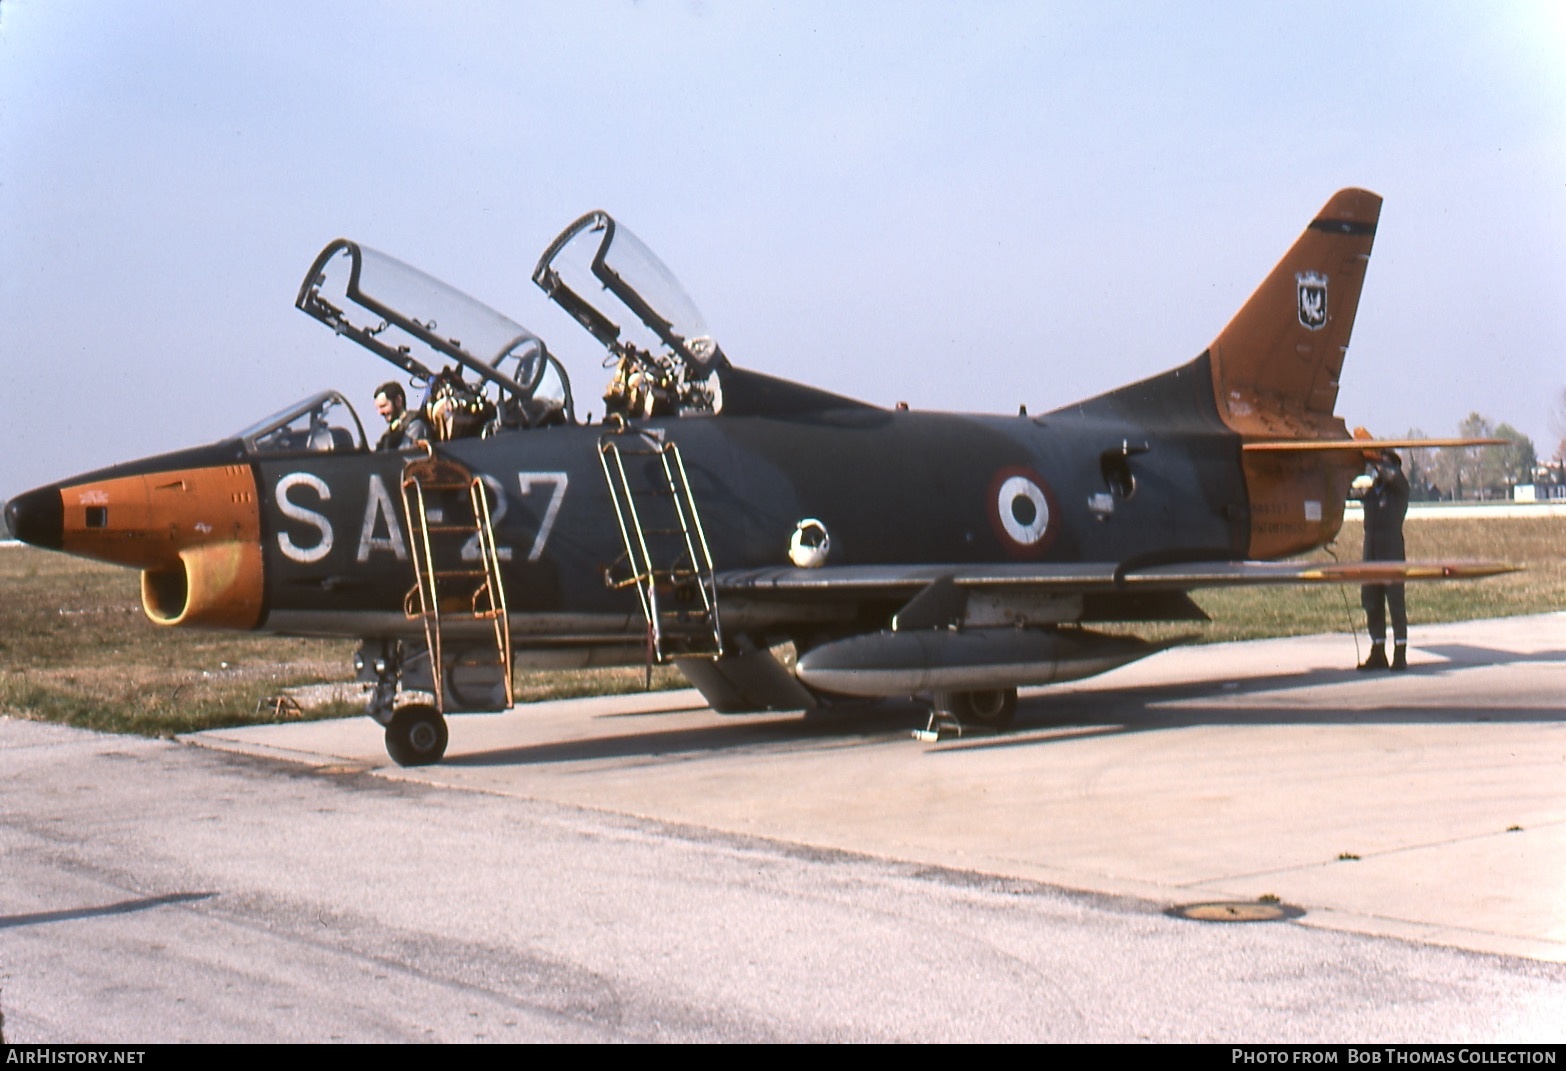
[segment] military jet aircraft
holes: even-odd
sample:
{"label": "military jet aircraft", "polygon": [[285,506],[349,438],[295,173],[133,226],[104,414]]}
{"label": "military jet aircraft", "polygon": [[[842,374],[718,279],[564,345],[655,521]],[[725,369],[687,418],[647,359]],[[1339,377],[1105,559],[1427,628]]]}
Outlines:
{"label": "military jet aircraft", "polygon": [[1095,675],[1160,650],[1161,645],[1095,628],[1100,623],[1205,620],[1190,592],[1227,585],[1388,582],[1487,575],[1507,568],[1495,563],[1281,562],[1332,540],[1365,451],[1420,442],[1355,439],[1333,410],[1382,199],[1350,188],[1335,194],[1207,350],[1174,370],[1042,415],[985,416],[883,408],[733,364],[662,261],[605,212],[577,219],[543,253],[533,280],[601,344],[613,373],[601,422],[580,419],[567,373],[540,338],[497,312],[392,258],[348,240],[331,242],[312,264],[298,293],[297,308],[400,369],[423,395],[429,437],[398,450],[372,450],[352,406],[338,392],[321,392],[220,442],[82,475],[17,496],[5,509],[11,531],[28,543],[140,569],[144,613],[157,624],[362,638],[358,662],[392,759],[403,765],[439,762],[449,739],[444,714],[509,709],[514,669],[674,662],[719,713],[803,709],[849,697],[923,696],[932,703],[932,725],[1007,725],[1020,687]]}

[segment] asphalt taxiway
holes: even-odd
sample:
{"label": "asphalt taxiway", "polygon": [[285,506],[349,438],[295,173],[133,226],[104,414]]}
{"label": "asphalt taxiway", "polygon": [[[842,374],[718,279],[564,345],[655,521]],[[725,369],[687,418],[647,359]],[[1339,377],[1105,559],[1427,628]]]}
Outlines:
{"label": "asphalt taxiway", "polygon": [[910,738],[923,716],[912,706],[724,718],[713,714],[693,691],[545,703],[500,715],[451,718],[451,746],[443,766],[417,770],[388,769],[379,730],[369,719],[202,733],[193,741],[311,763],[349,763],[385,776],[600,809],[705,828],[1172,903],[1271,896],[1307,908],[1305,923],[1566,963],[1566,613],[1419,628],[1406,674],[1354,672],[1355,642],[1336,635],[1179,649],[1089,681],[1025,692],[1014,731],[921,743]]}
{"label": "asphalt taxiway", "polygon": [[[172,742],[118,738],[0,719],[0,844],[6,871],[0,918],[0,1001],[8,1040],[673,1039],[1561,1041],[1566,1010],[1566,613],[1417,629],[1408,673],[1356,673],[1354,640],[1328,636],[1174,650],[1088,682],[1026,692],[1014,731],[921,743],[919,708],[897,704],[796,715],[718,717],[688,691],[539,704],[499,716],[453,717],[447,762],[418,771],[391,767],[369,719],[215,731]],[[1289,922],[1232,924],[1171,917],[1184,904],[1276,902],[1303,913]]]}

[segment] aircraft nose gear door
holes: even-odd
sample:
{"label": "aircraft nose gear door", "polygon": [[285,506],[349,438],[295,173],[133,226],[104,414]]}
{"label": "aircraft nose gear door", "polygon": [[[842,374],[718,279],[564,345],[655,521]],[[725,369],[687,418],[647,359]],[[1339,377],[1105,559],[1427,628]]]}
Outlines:
{"label": "aircraft nose gear door", "polygon": [[[486,485],[466,467],[451,460],[431,456],[410,461],[403,470],[402,489],[416,583],[403,600],[406,617],[422,621],[429,655],[428,671],[436,701],[436,718],[448,712],[497,712],[513,705],[511,641],[505,596]],[[408,747],[419,763],[439,761],[440,755],[425,755],[438,742],[428,725],[417,719],[407,727]],[[393,758],[405,766],[392,739],[400,723],[395,716],[387,726],[387,742]],[[439,724],[438,749],[444,752],[444,723]]]}
{"label": "aircraft nose gear door", "polygon": [[609,580],[616,587],[636,586],[648,625],[649,664],[675,657],[720,657],[723,649],[710,552],[677,444],[644,432],[602,436],[599,443],[600,457],[620,528],[632,576]]}

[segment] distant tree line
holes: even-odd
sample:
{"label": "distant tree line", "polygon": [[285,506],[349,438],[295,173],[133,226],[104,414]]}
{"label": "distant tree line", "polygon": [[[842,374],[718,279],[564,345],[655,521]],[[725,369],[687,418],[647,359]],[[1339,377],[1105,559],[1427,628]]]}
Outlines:
{"label": "distant tree line", "polygon": [[1552,428],[1558,440],[1554,460],[1557,466],[1566,465],[1566,388],[1563,388],[1557,397],[1556,405],[1552,414]]}
{"label": "distant tree line", "polygon": [[[1409,479],[1411,499],[1417,501],[1503,500],[1512,498],[1516,485],[1551,481],[1560,470],[1558,466],[1540,465],[1535,446],[1529,438],[1505,422],[1496,424],[1478,413],[1472,413],[1459,424],[1456,435],[1465,438],[1491,438],[1505,440],[1507,445],[1413,449],[1405,452],[1405,472]],[[1408,438],[1430,437],[1416,427],[1407,433]]]}

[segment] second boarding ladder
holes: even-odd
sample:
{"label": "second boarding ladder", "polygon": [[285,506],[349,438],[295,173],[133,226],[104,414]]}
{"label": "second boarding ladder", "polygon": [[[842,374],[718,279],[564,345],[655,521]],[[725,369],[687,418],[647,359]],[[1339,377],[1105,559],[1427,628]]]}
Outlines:
{"label": "second boarding ladder", "polygon": [[609,580],[617,587],[635,586],[647,621],[650,660],[661,664],[673,657],[719,657],[724,653],[710,551],[678,446],[655,432],[630,432],[603,436],[599,442],[600,459],[619,523],[631,576]]}

